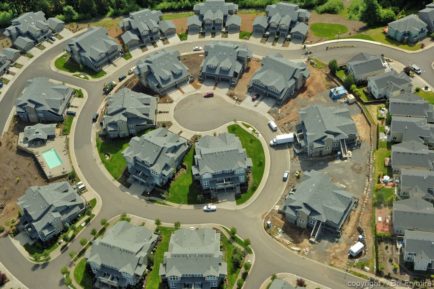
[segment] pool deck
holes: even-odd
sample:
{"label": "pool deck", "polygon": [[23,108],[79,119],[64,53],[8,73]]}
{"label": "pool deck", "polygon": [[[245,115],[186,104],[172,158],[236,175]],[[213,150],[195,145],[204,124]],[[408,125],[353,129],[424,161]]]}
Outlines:
{"label": "pool deck", "polygon": [[[56,136],[54,140],[50,140],[44,145],[36,147],[30,147],[25,144],[21,141],[21,133],[18,142],[18,148],[29,153],[33,154],[40,166],[48,180],[51,180],[62,177],[68,174],[72,171],[72,167],[69,156],[68,152],[67,143],[68,143],[67,136]],[[42,155],[42,153],[54,148],[62,162],[62,164],[58,166],[51,169],[49,168]]]}

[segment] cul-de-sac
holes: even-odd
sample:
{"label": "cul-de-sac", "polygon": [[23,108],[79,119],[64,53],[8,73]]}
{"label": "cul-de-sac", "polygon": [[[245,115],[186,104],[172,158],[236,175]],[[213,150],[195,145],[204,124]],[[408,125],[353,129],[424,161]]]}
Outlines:
{"label": "cul-de-sac", "polygon": [[434,288],[434,2],[428,0],[31,0],[1,0],[0,5],[0,289],[263,289]]}

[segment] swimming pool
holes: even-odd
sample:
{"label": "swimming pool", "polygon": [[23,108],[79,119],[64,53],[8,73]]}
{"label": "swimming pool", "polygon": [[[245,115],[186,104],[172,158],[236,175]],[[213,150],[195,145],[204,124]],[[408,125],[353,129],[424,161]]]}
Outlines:
{"label": "swimming pool", "polygon": [[42,155],[49,169],[52,169],[57,167],[61,165],[62,164],[62,160],[61,159],[54,148],[51,149],[42,153]]}

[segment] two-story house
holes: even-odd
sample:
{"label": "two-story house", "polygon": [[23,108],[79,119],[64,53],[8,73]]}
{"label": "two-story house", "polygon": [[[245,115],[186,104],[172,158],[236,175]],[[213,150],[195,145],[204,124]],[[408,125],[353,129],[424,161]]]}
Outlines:
{"label": "two-story house", "polygon": [[286,59],[279,54],[267,56],[262,59],[262,67],[252,76],[248,89],[251,94],[258,94],[274,98],[278,104],[284,104],[289,98],[294,97],[297,92],[304,86],[309,75],[309,71],[304,63],[300,62],[294,62]]}
{"label": "two-story house", "polygon": [[65,86],[59,83],[56,83],[44,77],[37,77],[39,78],[34,78],[27,81],[27,86],[25,87],[16,101],[16,112],[18,117],[23,121],[29,123],[35,123],[39,122],[50,123],[63,122],[66,111],[73,94],[73,89]]}
{"label": "two-story house", "polygon": [[134,136],[149,128],[155,127],[156,121],[157,99],[149,95],[133,91],[127,88],[123,88],[107,98],[105,114],[102,121],[103,125],[103,132],[107,134],[110,138],[119,138],[123,137]]}
{"label": "two-story house", "polygon": [[230,25],[229,32],[239,32],[241,23],[241,18],[236,14],[238,10],[238,5],[222,0],[207,0],[204,2],[195,4],[193,8],[195,15],[188,17],[188,29],[189,33],[196,33],[200,32],[209,33],[220,33]]}
{"label": "two-story house", "polygon": [[150,192],[156,186],[164,186],[169,180],[173,178],[177,170],[182,163],[183,159],[189,148],[187,140],[171,132],[165,128],[159,128],[145,134],[140,137],[133,137],[130,142],[128,148],[122,153],[126,160],[131,181],[137,182],[143,186],[145,191]]}
{"label": "two-story house", "polygon": [[73,60],[80,65],[84,66],[96,72],[101,71],[104,66],[109,64],[119,57],[121,49],[120,45],[116,43],[116,41],[109,36],[107,30],[101,27],[93,27],[86,32],[75,38],[72,38],[68,43],[65,50],[70,54]]}
{"label": "two-story house", "polygon": [[404,234],[403,251],[403,259],[405,262],[412,263],[414,271],[427,271],[433,269],[434,261],[434,232],[426,232],[414,230],[415,231],[406,230]]}
{"label": "two-story house", "polygon": [[406,230],[417,230],[430,232],[434,232],[434,208],[432,203],[424,199],[420,196],[410,197],[411,198],[395,201],[393,204],[392,215],[393,227],[393,231],[395,235],[403,235]]}
{"label": "two-story house", "polygon": [[18,199],[17,204],[21,213],[20,224],[31,239],[46,242],[58,235],[73,223],[73,221],[85,210],[85,202],[78,194],[76,189],[72,188],[68,182],[59,182],[50,184],[43,186],[33,186],[28,188],[23,196]]}
{"label": "two-story house", "polygon": [[148,269],[148,258],[156,243],[158,236],[148,229],[142,226],[137,226],[125,221],[121,221],[108,229],[102,237],[95,240],[86,254],[87,263],[95,276],[94,288],[126,288],[137,285],[144,276]]}
{"label": "two-story house", "polygon": [[428,3],[425,8],[419,11],[418,14],[419,18],[426,23],[430,32],[434,32],[434,3]]}
{"label": "two-story house", "polygon": [[243,148],[239,139],[234,134],[225,133],[215,136],[204,136],[200,138],[195,147],[194,166],[192,167],[193,177],[200,182],[203,190],[208,191],[214,196],[221,192],[233,192],[240,195],[240,186],[247,183],[247,175],[252,165],[251,159],[247,157],[246,151]]}
{"label": "two-story house", "polygon": [[427,36],[428,31],[428,27],[426,23],[420,19],[417,15],[412,14],[407,16],[389,23],[387,31],[387,36],[399,42],[412,44],[417,42],[421,40]]}
{"label": "two-story house", "polygon": [[134,72],[138,77],[141,83],[155,92],[162,95],[168,92],[169,90],[174,89],[190,81],[191,77],[187,67],[180,61],[180,55],[178,51],[169,52],[165,50],[160,50],[139,61]]}
{"label": "two-story house", "polygon": [[359,83],[362,82],[366,82],[368,79],[370,77],[382,74],[390,71],[390,68],[386,61],[380,56],[372,55],[365,53],[360,53],[351,58],[347,63],[347,72],[353,76],[355,81]]}
{"label": "two-story house", "polygon": [[389,99],[402,93],[410,93],[412,89],[412,83],[410,78],[403,72],[399,73],[399,75],[396,71],[392,70],[384,74],[373,76],[368,78],[368,82],[367,89],[375,99],[379,99],[384,98]]}
{"label": "two-story house", "polygon": [[223,254],[220,249],[220,234],[213,229],[208,228],[192,229],[181,228],[173,233],[170,240],[168,251],[164,253],[164,258],[159,271],[160,276],[167,284],[169,289],[192,288],[205,288],[210,289],[219,287],[225,279],[227,275],[227,265],[223,258]]}

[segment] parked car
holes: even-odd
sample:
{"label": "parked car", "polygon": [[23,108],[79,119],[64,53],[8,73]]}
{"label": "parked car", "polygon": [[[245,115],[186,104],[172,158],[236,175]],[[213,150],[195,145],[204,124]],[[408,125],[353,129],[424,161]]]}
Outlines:
{"label": "parked car", "polygon": [[212,204],[208,204],[204,206],[203,209],[204,212],[213,212],[217,210],[217,207],[214,205]]}
{"label": "parked car", "polygon": [[273,131],[275,131],[273,132],[277,131],[278,128],[275,122],[271,120],[268,122],[268,124],[269,128]]}
{"label": "parked car", "polygon": [[134,66],[130,68],[128,72],[129,75],[133,74],[136,67],[137,66]]}
{"label": "parked car", "polygon": [[69,109],[66,113],[67,115],[72,116],[76,116],[76,112],[74,111],[70,111]]}
{"label": "parked car", "polygon": [[120,75],[118,79],[120,83],[122,81],[125,79],[126,79],[127,76],[125,75],[121,75],[121,77]]}
{"label": "parked car", "polygon": [[98,112],[95,112],[92,117],[92,122],[96,122],[99,116]]}
{"label": "parked car", "polygon": [[203,48],[199,46],[195,46],[193,49],[193,51],[202,51]]}
{"label": "parked car", "polygon": [[287,170],[286,170],[283,175],[283,180],[285,183],[288,179],[289,175],[289,171]]}
{"label": "parked car", "polygon": [[420,68],[420,67],[415,64],[413,64],[410,66],[412,70],[413,71],[417,74],[420,75],[422,72]]}
{"label": "parked car", "polygon": [[116,82],[114,81],[112,81],[106,84],[105,85],[103,89],[103,92],[106,94],[110,93],[116,85]]}
{"label": "parked car", "polygon": [[3,86],[3,82],[1,80],[0,82],[0,88],[4,87]]}
{"label": "parked car", "polygon": [[204,94],[204,98],[209,98],[214,96],[214,93],[212,92],[207,92]]}

